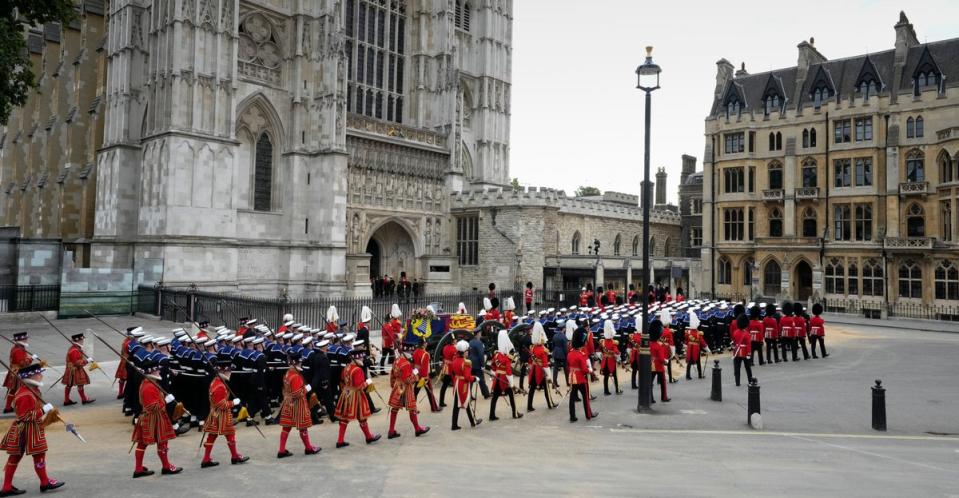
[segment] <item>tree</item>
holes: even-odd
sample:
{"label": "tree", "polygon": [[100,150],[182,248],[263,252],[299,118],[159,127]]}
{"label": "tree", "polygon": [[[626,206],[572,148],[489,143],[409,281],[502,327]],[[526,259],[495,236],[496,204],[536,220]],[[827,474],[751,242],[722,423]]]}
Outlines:
{"label": "tree", "polygon": [[598,196],[603,194],[598,188],[590,186],[580,186],[575,192],[575,197]]}
{"label": "tree", "polygon": [[56,23],[67,24],[76,17],[72,0],[1,0],[0,5],[0,75],[0,113],[0,124],[6,124],[12,109],[25,103],[30,89],[37,85],[26,43],[25,30],[31,26],[41,26],[47,23]]}
{"label": "tree", "polygon": [[514,177],[511,181],[511,187],[514,189],[519,189],[522,187],[521,186],[517,177]]}

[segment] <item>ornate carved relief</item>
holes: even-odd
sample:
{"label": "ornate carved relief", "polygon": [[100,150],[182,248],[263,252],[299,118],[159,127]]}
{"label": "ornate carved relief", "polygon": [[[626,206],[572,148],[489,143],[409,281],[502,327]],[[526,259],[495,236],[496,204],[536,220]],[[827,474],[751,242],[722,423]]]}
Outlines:
{"label": "ornate carved relief", "polygon": [[444,208],[442,201],[445,187],[442,181],[411,177],[351,166],[348,177],[348,204],[353,207],[366,206],[376,208],[411,210],[432,213],[442,213]]}
{"label": "ornate carved relief", "polygon": [[252,12],[244,17],[240,24],[239,35],[239,41],[238,68],[241,75],[275,85],[281,84],[281,66],[283,59],[281,44],[283,37],[283,27],[281,23],[271,19],[261,12]]}
{"label": "ornate carved relief", "polygon": [[349,162],[350,167],[364,168],[407,176],[439,180],[444,178],[445,166],[447,162],[447,155],[409,147],[362,138],[349,137],[346,143],[350,157]]}

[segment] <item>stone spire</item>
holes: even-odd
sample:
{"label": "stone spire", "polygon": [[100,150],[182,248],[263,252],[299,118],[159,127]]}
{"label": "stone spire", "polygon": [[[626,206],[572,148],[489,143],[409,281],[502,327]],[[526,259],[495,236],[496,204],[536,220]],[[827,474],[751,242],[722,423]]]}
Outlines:
{"label": "stone spire", "polygon": [[661,168],[657,169],[655,187],[655,206],[662,206],[666,204],[666,188],[667,174],[665,168]]}

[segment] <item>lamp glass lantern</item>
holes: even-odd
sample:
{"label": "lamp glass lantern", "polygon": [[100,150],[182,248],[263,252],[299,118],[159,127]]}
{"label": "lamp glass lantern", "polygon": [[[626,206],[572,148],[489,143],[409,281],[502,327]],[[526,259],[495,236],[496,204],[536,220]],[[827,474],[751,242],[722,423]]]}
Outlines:
{"label": "lamp glass lantern", "polygon": [[660,88],[660,77],[661,67],[654,63],[651,55],[653,46],[646,46],[646,58],[644,63],[637,68],[636,72],[638,81],[636,88],[649,92]]}

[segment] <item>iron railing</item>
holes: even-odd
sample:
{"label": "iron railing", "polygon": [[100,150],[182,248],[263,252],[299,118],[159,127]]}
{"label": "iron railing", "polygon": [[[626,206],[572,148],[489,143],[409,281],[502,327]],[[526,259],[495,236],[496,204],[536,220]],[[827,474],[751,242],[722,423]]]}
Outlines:
{"label": "iron railing", "polygon": [[49,311],[58,309],[60,302],[60,285],[0,285],[0,313],[11,312]]}
{"label": "iron railing", "polygon": [[878,319],[882,317],[882,311],[886,310],[886,316],[892,318],[917,319],[952,321],[959,321],[959,303],[954,305],[929,304],[904,302],[886,303],[874,301],[864,301],[856,299],[826,298],[823,303],[827,312],[849,314]]}

